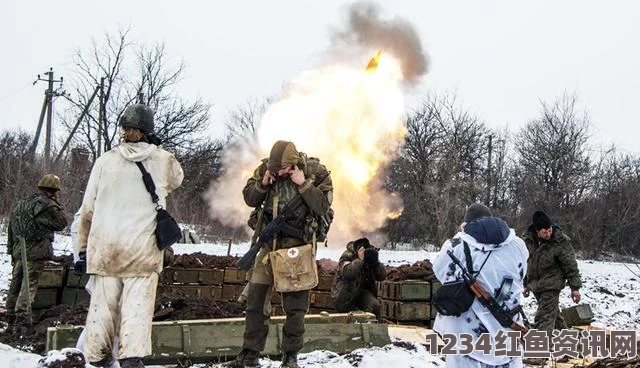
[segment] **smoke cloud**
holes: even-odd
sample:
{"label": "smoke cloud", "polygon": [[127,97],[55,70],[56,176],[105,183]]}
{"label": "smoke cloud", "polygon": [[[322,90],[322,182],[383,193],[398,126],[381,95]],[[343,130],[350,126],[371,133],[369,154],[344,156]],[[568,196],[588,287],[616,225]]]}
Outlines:
{"label": "smoke cloud", "polygon": [[223,157],[223,173],[219,180],[212,184],[207,194],[211,217],[228,226],[245,226],[251,209],[244,202],[241,191],[247,180],[277,140],[288,140],[294,142],[299,151],[318,158],[330,170],[334,186],[333,205],[335,216],[328,238],[331,246],[344,246],[345,242],[366,235],[382,240],[386,237],[378,232],[388,219],[401,215],[403,204],[401,198],[385,189],[385,171],[401,150],[406,132],[402,117],[405,112],[404,99],[405,86],[414,84],[428,71],[428,60],[415,30],[411,24],[401,19],[383,20],[378,6],[367,3],[357,3],[348,9],[348,22],[342,29],[332,32],[332,46],[325,54],[325,61],[319,66],[301,73],[293,78],[280,98],[268,105],[265,112],[256,123],[254,136],[240,140],[227,149]]}
{"label": "smoke cloud", "polygon": [[367,2],[357,2],[349,7],[348,16],[348,22],[345,29],[334,31],[332,37],[335,46],[342,47],[366,47],[376,50],[383,50],[390,53],[400,61],[404,78],[409,84],[415,84],[428,72],[429,64],[429,58],[427,52],[423,49],[420,39],[414,26],[406,20],[401,18],[383,19],[382,10],[378,4]]}

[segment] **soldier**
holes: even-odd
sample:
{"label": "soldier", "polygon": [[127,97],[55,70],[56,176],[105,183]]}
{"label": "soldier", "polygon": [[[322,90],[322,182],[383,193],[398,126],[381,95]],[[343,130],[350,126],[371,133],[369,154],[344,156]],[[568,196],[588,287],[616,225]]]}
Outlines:
{"label": "soldier", "polygon": [[[254,264],[248,289],[244,338],[242,350],[234,361],[226,365],[235,368],[250,367],[259,367],[259,356],[265,345],[269,329],[269,316],[264,313],[265,301],[274,282],[274,272],[268,256],[269,251],[280,249],[289,249],[293,255],[297,254],[295,247],[319,241],[318,219],[329,212],[332,199],[332,182],[325,167],[317,159],[309,158],[303,153],[298,151],[292,142],[278,141],[273,145],[268,159],[264,159],[247,182],[243,190],[243,194],[246,204],[254,208],[263,206],[263,226],[267,225],[285,206],[299,194],[304,203],[289,221],[289,231],[279,233],[257,256]],[[290,368],[297,368],[297,353],[303,347],[304,318],[309,306],[309,289],[282,293],[283,307],[286,313],[286,318],[282,332],[282,346],[283,354],[281,367]],[[325,178],[319,183],[313,183],[319,178]]]}
{"label": "soldier", "polygon": [[[502,307],[514,312],[513,321],[522,325],[522,316],[516,312],[521,311],[521,297],[528,253],[523,241],[501,218],[493,217],[488,207],[476,202],[468,208],[459,232],[451,239],[446,241],[433,263],[433,270],[438,280],[443,284],[462,281],[461,271],[446,252],[451,251],[488,291],[495,293],[494,298]],[[440,335],[447,333],[456,335],[467,334],[472,336],[471,346],[475,346],[482,333],[488,333],[491,339],[490,346],[495,346],[496,342],[494,338],[500,330],[505,330],[491,312],[474,297],[470,307],[458,315],[445,315],[438,313],[433,328]],[[464,355],[447,355],[445,367],[462,368],[501,367],[506,368],[522,367],[522,358],[495,354],[495,350],[486,355],[480,350],[474,349],[471,353]],[[459,338],[452,348],[459,351],[464,347]],[[506,341],[507,350],[513,348],[510,341]]]}
{"label": "soldier", "polygon": [[536,211],[532,217],[533,222],[526,231],[523,237],[529,251],[528,269],[524,293],[526,297],[532,292],[537,301],[538,307],[535,317],[535,329],[547,331],[550,339],[553,330],[568,328],[559,310],[559,294],[568,282],[573,302],[579,303],[581,296],[579,290],[582,285],[580,275],[574,250],[571,244],[571,240],[558,226],[554,224],[543,211]]}
{"label": "soldier", "polygon": [[[29,301],[33,303],[38,286],[38,279],[44,267],[44,263],[53,256],[52,243],[54,239],[54,231],[63,230],[67,225],[68,221],[58,198],[60,190],[60,178],[52,173],[43,176],[37,185],[39,192],[17,202],[10,216],[8,228],[8,238],[7,253],[11,255],[12,269],[12,277],[6,299],[7,318],[9,325],[7,332],[16,332],[26,321],[25,309],[27,301],[25,295],[21,293],[24,271],[26,266],[29,282]],[[22,264],[20,238],[24,238],[26,249],[27,266]]]}
{"label": "soldier", "polygon": [[85,327],[86,339],[84,351],[86,358],[93,366],[102,367],[107,365],[112,353],[114,337],[118,336],[118,359],[122,368],[143,367],[142,358],[151,354],[151,329],[158,278],[163,266],[163,252],[158,248],[155,235],[156,221],[156,207],[143,183],[142,174],[136,163],[140,161],[154,182],[160,205],[165,207],[167,194],[181,185],[183,178],[183,170],[174,156],[160,147],[160,141],[154,134],[154,116],[150,107],[136,103],[125,110],[119,122],[121,129],[121,144],[97,159],[91,172],[82,204],[78,232],[77,250],[79,258],[75,268],[81,270],[86,262],[86,271],[93,276],[93,289]]}
{"label": "soldier", "polygon": [[355,310],[360,310],[375,314],[377,319],[380,320],[380,311],[381,307],[377,297],[377,292],[376,281],[384,281],[386,274],[384,266],[379,261],[378,250],[372,246],[367,238],[362,238],[355,241],[349,242],[340,258],[336,275],[332,286],[331,295],[337,310],[341,312],[347,312]]}

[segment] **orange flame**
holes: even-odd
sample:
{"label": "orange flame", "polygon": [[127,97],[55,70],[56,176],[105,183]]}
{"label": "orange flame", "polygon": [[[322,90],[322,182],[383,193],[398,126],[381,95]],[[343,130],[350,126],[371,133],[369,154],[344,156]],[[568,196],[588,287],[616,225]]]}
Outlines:
{"label": "orange flame", "polygon": [[373,56],[370,60],[368,64],[365,69],[365,70],[367,73],[371,73],[375,71],[377,69],[381,54],[381,51],[377,51],[376,55]]}

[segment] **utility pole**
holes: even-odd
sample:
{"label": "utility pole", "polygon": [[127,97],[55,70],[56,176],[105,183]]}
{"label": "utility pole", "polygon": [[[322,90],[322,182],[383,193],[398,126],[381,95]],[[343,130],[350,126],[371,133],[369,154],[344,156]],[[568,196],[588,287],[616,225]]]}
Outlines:
{"label": "utility pole", "polygon": [[34,86],[38,81],[44,81],[48,83],[48,87],[45,93],[45,100],[38,125],[32,149],[35,153],[35,150],[41,129],[44,114],[46,108],[45,144],[44,153],[44,166],[45,172],[50,172],[51,168],[51,138],[52,132],[53,100],[54,96],[59,96],[65,93],[63,92],[59,93],[58,91],[53,89],[55,83],[59,83],[62,87],[63,77],[58,80],[54,80],[54,74],[53,69],[51,66],[49,71],[44,73],[47,77],[47,79],[42,79],[38,73],[37,80],[33,82]]}
{"label": "utility pole", "polygon": [[487,174],[487,178],[486,201],[486,205],[491,208],[491,199],[492,171],[492,161],[491,163],[492,155],[492,135],[489,135],[488,140],[488,155]]}

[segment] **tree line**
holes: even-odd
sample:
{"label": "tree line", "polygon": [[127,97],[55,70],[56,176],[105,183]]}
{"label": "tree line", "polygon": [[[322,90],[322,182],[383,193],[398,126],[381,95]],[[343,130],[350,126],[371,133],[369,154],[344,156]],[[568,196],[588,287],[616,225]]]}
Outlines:
{"label": "tree line", "polygon": [[[407,133],[404,145],[396,160],[382,172],[388,191],[400,194],[405,206],[401,217],[388,221],[383,230],[393,243],[439,244],[455,233],[468,205],[477,201],[483,202],[519,232],[527,227],[534,211],[543,210],[573,238],[575,248],[588,258],[598,258],[608,254],[640,255],[640,203],[637,199],[640,188],[640,157],[634,154],[622,153],[613,146],[598,150],[590,141],[590,121],[586,112],[578,109],[575,96],[565,95],[554,101],[542,101],[539,114],[515,131],[492,129],[478,116],[471,113],[452,95],[425,95],[420,107],[405,117]],[[85,52],[77,51],[74,56],[77,74],[72,81],[75,98],[69,98],[68,108],[57,116],[63,129],[70,133],[97,85],[102,82],[105,87],[99,103],[91,105],[72,140],[71,148],[53,169],[63,182],[62,204],[71,212],[79,208],[92,163],[100,154],[118,143],[118,119],[126,106],[136,101],[145,103],[156,111],[156,130],[165,148],[175,153],[185,172],[184,184],[169,196],[169,209],[180,222],[196,225],[204,236],[212,240],[229,238],[246,239],[244,229],[231,229],[209,219],[204,194],[212,181],[221,176],[221,155],[239,137],[253,134],[265,105],[257,103],[249,104],[230,114],[226,123],[226,136],[216,139],[207,138],[205,134],[211,123],[211,106],[201,99],[185,100],[174,91],[184,72],[184,64],[169,64],[163,45],[145,45],[129,41],[128,31],[122,31],[116,36],[107,34],[105,40]],[[20,130],[6,130],[0,133],[0,218],[6,218],[17,199],[33,192],[40,176],[44,174],[41,154],[28,152],[34,136]]]}

